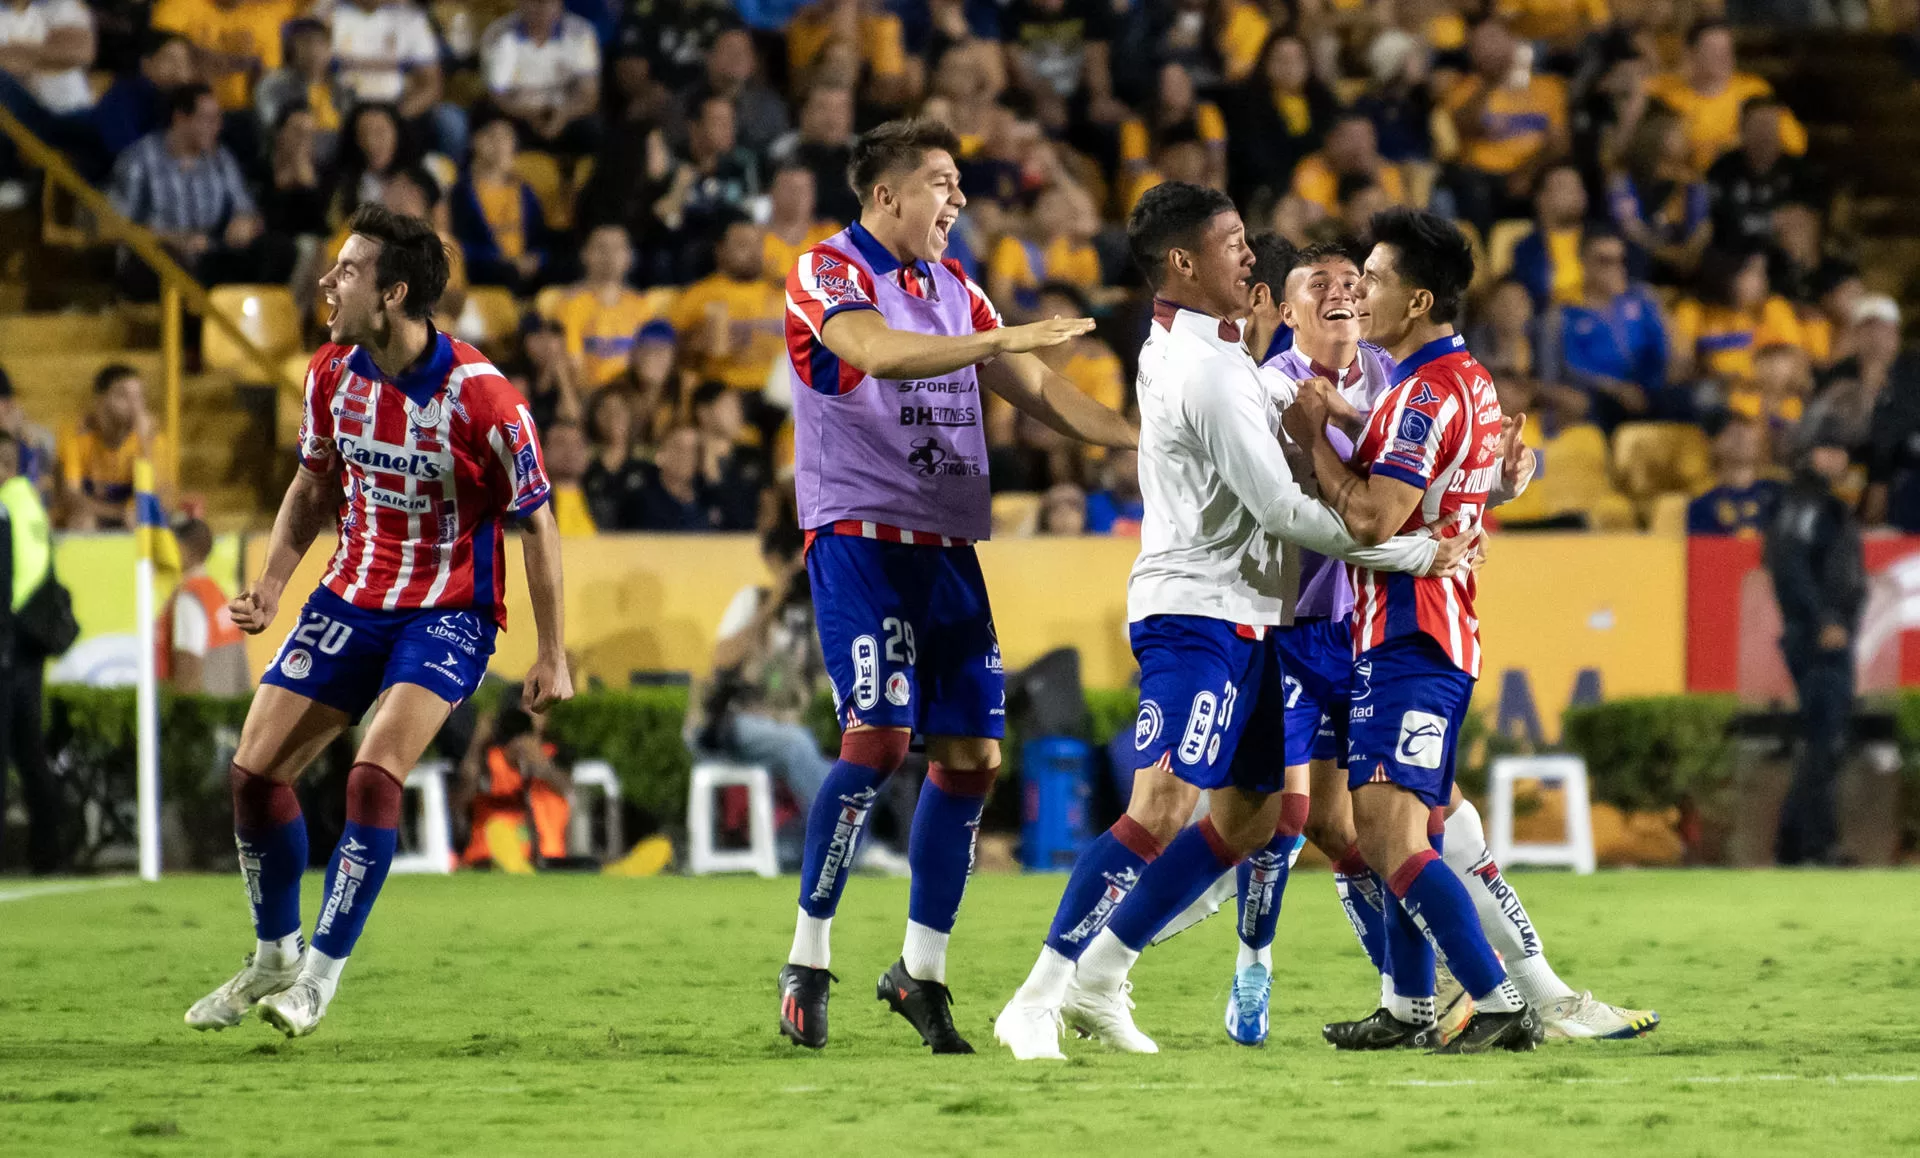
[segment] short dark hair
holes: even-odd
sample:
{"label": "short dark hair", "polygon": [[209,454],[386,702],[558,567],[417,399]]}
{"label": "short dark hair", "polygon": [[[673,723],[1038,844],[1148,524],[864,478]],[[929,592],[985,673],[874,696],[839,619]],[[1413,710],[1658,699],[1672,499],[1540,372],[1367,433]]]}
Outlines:
{"label": "short dark hair", "polygon": [[1731,306],[1735,295],[1735,285],[1751,260],[1763,251],[1756,248],[1736,245],[1729,247],[1710,246],[1702,255],[1696,276],[1697,297],[1708,304]]}
{"label": "short dark hair", "polygon": [[1276,300],[1282,296],[1282,287],[1287,274],[1296,262],[1296,249],[1285,237],[1276,232],[1267,232],[1255,236],[1248,243],[1255,256],[1255,263],[1249,278],[1251,285],[1266,285]]}
{"label": "short dark hair", "polygon": [[213,545],[213,536],[209,525],[198,517],[186,516],[176,521],[171,529],[175,538],[181,547],[199,555],[203,558],[211,552]]}
{"label": "short dark hair", "polygon": [[1374,215],[1369,226],[1373,243],[1390,245],[1396,253],[1395,267],[1404,282],[1432,293],[1433,303],[1428,316],[1435,323],[1450,324],[1455,322],[1474,273],[1474,260],[1471,246],[1460,230],[1444,217],[1424,210],[1393,208]]}
{"label": "short dark hair", "polygon": [[139,371],[127,363],[114,362],[105,366],[96,375],[93,382],[92,392],[95,397],[103,395],[119,382],[127,378],[136,378],[140,376]]}
{"label": "short dark hair", "polygon": [[168,124],[182,116],[190,116],[196,111],[201,98],[213,96],[213,89],[205,83],[196,81],[177,86],[167,93]]}
{"label": "short dark hair", "polygon": [[445,291],[449,276],[449,259],[444,245],[433,226],[424,219],[398,214],[378,204],[368,203],[356,209],[348,224],[350,232],[381,243],[375,270],[375,286],[382,291],[402,282],[409,288],[402,308],[406,316],[419,321],[430,317]]}
{"label": "short dark hair", "polygon": [[1364,264],[1364,250],[1354,238],[1340,237],[1314,243],[1295,252],[1281,274],[1282,282],[1295,270],[1335,260],[1350,261],[1357,269]]}
{"label": "short dark hair", "polygon": [[1152,287],[1158,288],[1162,281],[1167,254],[1171,249],[1193,247],[1208,223],[1220,213],[1235,211],[1234,203],[1225,193],[1210,187],[1183,182],[1165,182],[1146,190],[1129,215],[1126,226],[1126,234],[1130,254]]}
{"label": "short dark hair", "polygon": [[916,117],[887,121],[860,135],[853,144],[847,170],[847,180],[863,207],[868,203],[873,188],[886,174],[918,167],[927,152],[936,149],[942,150],[957,158],[960,151],[960,139],[945,123],[929,118]]}

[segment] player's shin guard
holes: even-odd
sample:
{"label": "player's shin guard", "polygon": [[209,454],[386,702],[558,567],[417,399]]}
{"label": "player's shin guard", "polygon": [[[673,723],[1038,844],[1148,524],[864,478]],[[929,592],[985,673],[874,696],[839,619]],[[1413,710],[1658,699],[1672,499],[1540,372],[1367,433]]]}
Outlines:
{"label": "player's shin guard", "polygon": [[1445,862],[1460,878],[1478,914],[1483,931],[1492,947],[1501,955],[1517,990],[1528,1003],[1537,1007],[1575,994],[1548,965],[1541,940],[1522,902],[1488,850],[1480,815],[1470,801],[1464,801],[1446,821]]}
{"label": "player's shin guard", "polygon": [[[1481,929],[1479,920],[1464,886],[1435,852],[1425,851],[1407,859],[1389,878],[1389,887],[1414,923],[1438,951],[1445,955],[1450,969],[1476,1003],[1488,1012],[1501,1012],[1524,1007]],[[1396,989],[1401,984],[1396,972]]]}
{"label": "player's shin guard", "polygon": [[1076,861],[1046,939],[1046,946],[1067,960],[1077,960],[1082,951],[1107,924],[1117,907],[1140,882],[1143,871],[1161,855],[1163,845],[1145,828],[1130,816],[1123,815],[1110,829],[1092,842]]}
{"label": "player's shin guard", "polygon": [[395,852],[402,799],[401,781],[379,765],[362,762],[352,766],[347,783],[346,824],[327,871],[321,911],[317,921],[306,972],[320,979],[329,998],[341,968],[355,946],[386,877]]}
{"label": "player's shin guard", "polygon": [[1273,840],[1238,866],[1237,873],[1240,916],[1237,933],[1241,946],[1237,969],[1256,962],[1270,966],[1271,951],[1284,892],[1292,867],[1304,844],[1303,833],[1309,800],[1306,794],[1286,793],[1281,796],[1281,810]]}
{"label": "player's shin guard", "polygon": [[1355,845],[1333,865],[1336,889],[1343,908],[1363,949],[1376,970],[1384,975],[1391,973],[1386,946],[1385,915],[1388,909],[1386,884],[1367,864]]}
{"label": "player's shin guard", "polygon": [[290,965],[300,952],[300,883],[308,858],[308,839],[304,818],[292,786],[256,774],[235,764],[230,768],[230,783],[234,808],[236,843],[257,937],[256,964],[268,969]]}
{"label": "player's shin guard", "polygon": [[830,964],[829,925],[843,893],[879,787],[904,762],[910,737],[903,731],[877,729],[847,732],[842,739],[841,758],[833,765],[810,809],[803,849],[798,922],[788,964],[826,969]]}
{"label": "player's shin guard", "polygon": [[902,958],[910,978],[945,983],[946,947],[973,867],[980,816],[999,767],[964,771],[951,770],[936,762],[931,764],[916,807],[909,841],[908,858],[911,874],[908,924]]}
{"label": "player's shin guard", "polygon": [[1210,816],[1182,832],[1140,875],[1139,881],[1124,902],[1115,909],[1107,927],[1123,945],[1137,953],[1175,915],[1194,901],[1225,871],[1234,868],[1242,857],[1219,836]]}

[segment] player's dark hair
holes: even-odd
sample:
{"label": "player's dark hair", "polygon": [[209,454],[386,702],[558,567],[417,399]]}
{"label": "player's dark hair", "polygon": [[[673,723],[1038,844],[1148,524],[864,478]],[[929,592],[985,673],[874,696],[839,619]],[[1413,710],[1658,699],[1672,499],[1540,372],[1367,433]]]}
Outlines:
{"label": "player's dark hair", "polygon": [[886,175],[919,167],[928,151],[942,150],[957,158],[960,151],[960,139],[945,123],[929,118],[916,117],[887,121],[861,134],[853,144],[847,172],[849,184],[863,206],[869,203],[873,188]]}
{"label": "player's dark hair", "polygon": [[1395,254],[1395,267],[1401,279],[1411,286],[1427,290],[1434,299],[1428,315],[1432,322],[1447,324],[1455,322],[1474,272],[1474,260],[1470,244],[1460,230],[1445,217],[1422,210],[1392,208],[1372,217],[1369,228],[1373,243],[1391,245]]}
{"label": "player's dark hair", "polygon": [[95,397],[102,396],[123,379],[139,377],[139,371],[130,365],[116,362],[103,367],[94,377],[92,392]]}
{"label": "player's dark hair", "polygon": [[1689,26],[1685,35],[1685,46],[1689,49],[1696,47],[1702,38],[1713,31],[1722,30],[1732,34],[1732,25],[1724,19],[1706,18],[1695,21]]}
{"label": "player's dark hair", "polygon": [[1275,301],[1282,296],[1282,288],[1286,275],[1296,263],[1296,248],[1279,233],[1270,231],[1253,237],[1248,243],[1255,257],[1254,267],[1249,276],[1250,285],[1266,285]]}
{"label": "player's dark hair", "polygon": [[176,522],[171,529],[180,548],[203,559],[211,553],[213,545],[213,536],[209,525],[202,520],[194,517],[185,517]]}
{"label": "player's dark hair", "polygon": [[432,225],[424,219],[398,214],[374,203],[360,205],[349,221],[349,231],[381,244],[375,268],[375,286],[382,291],[402,282],[409,288],[403,304],[404,315],[417,321],[430,317],[444,293],[449,276],[449,260],[444,244]]}
{"label": "player's dark hair", "polygon": [[175,87],[166,93],[169,126],[180,117],[193,115],[202,97],[213,95],[212,87],[203,82],[190,82]]}
{"label": "player's dark hair", "polygon": [[1128,217],[1126,231],[1130,254],[1153,288],[1162,284],[1166,259],[1170,249],[1194,247],[1209,222],[1220,213],[1236,211],[1233,202],[1224,192],[1205,186],[1182,182],[1166,182],[1146,190]]}

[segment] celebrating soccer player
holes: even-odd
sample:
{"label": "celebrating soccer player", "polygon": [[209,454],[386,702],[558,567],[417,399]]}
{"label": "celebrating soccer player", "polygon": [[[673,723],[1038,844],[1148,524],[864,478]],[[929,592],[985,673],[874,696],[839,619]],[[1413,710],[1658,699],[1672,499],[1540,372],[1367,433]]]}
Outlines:
{"label": "celebrating soccer player", "polygon": [[[525,400],[478,351],[437,331],[429,320],[448,280],[448,258],[431,223],[369,205],[354,213],[348,240],[320,285],[331,309],[330,342],[314,355],[307,374],[297,473],[276,516],[264,572],[230,606],[236,625],[255,634],[272,625],[287,581],[318,533],[338,515],[340,545],[254,696],[231,771],[236,837],[257,937],[256,949],[236,975],[187,1011],[186,1022],[198,1030],[237,1025],[253,1007],[290,1037],[311,1033],[326,1012],[394,857],[404,778],[450,714],[479,685],[505,619],[504,527],[511,520],[520,529],[539,645],[522,693],[525,708],[536,713],[573,694],[564,651],[560,547],[537,435]],[[308,858],[307,833],[292,784],[312,759],[371,707],[375,709],[347,780],[346,827],[329,865],[311,947],[301,941],[300,882]]]}
{"label": "celebrating soccer player", "polygon": [[[1151,332],[1141,352],[1137,388],[1142,414],[1140,472],[1146,515],[1128,593],[1130,636],[1141,670],[1141,708],[1134,733],[1138,769],[1127,814],[1080,856],[1034,970],[996,1021],[996,1035],[1020,1059],[1057,1058],[1063,1020],[1121,1050],[1151,1053],[1158,1047],[1132,1024],[1125,977],[1147,941],[1216,879],[1273,838],[1285,804],[1293,804],[1295,833],[1303,800],[1282,795],[1284,689],[1279,654],[1269,635],[1290,616],[1290,580],[1275,539],[1413,574],[1450,574],[1471,543],[1465,536],[1444,544],[1424,535],[1397,538],[1381,547],[1360,547],[1335,515],[1296,484],[1278,441],[1278,400],[1242,343],[1253,260],[1239,215],[1224,193],[1174,181],[1147,191],[1128,220],[1129,248],[1157,294]],[[1209,792],[1209,816],[1182,831],[1202,791]]]}
{"label": "celebrating soccer player", "polygon": [[945,954],[971,867],[979,816],[999,767],[1005,708],[1002,661],[973,544],[990,534],[990,506],[982,386],[1062,434],[1111,447],[1131,448],[1137,436],[1126,420],[1080,393],[1031,353],[1090,331],[1088,319],[1054,319],[1005,328],[985,295],[944,251],[966,197],[960,192],[956,135],[935,121],[886,122],[857,139],[848,176],[862,209],[857,223],[803,253],[788,279],[788,350],[793,378],[797,498],[820,637],[843,730],[841,751],[808,817],[796,933],[780,977],[780,1031],[797,1044],[819,1049],[828,1042],[829,930],[879,786],[904,761],[913,732],[925,735],[930,768],[911,826],[909,918],[902,955],[879,979],[877,996],[905,1018],[936,1053],[972,1053],[952,1023]]}

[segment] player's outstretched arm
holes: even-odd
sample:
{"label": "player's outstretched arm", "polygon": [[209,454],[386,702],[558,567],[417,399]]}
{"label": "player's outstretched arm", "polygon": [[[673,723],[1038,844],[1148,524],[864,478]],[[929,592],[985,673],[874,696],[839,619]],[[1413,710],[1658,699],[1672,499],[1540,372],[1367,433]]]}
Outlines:
{"label": "player's outstretched arm", "polygon": [[1537,459],[1533,451],[1524,442],[1526,416],[1524,412],[1516,416],[1503,419],[1501,450],[1501,478],[1489,496],[1489,507],[1495,507],[1514,500],[1523,493],[1536,473]]}
{"label": "player's outstretched arm", "polygon": [[991,328],[966,335],[931,335],[891,328],[875,309],[850,309],[833,315],[820,327],[820,339],[836,356],[878,378],[905,379],[938,376],[1000,357],[1055,346],[1089,332],[1095,327],[1092,319],[1051,319],[1020,326]]}
{"label": "player's outstretched arm", "polygon": [[560,537],[550,504],[543,503],[519,524],[530,598],[533,606],[537,637],[536,657],[524,680],[522,704],[525,710],[538,714],[553,704],[572,698],[573,688],[564,646],[564,613]]}
{"label": "player's outstretched arm", "polygon": [[1120,449],[1135,449],[1138,444],[1138,430],[1124,416],[1093,400],[1031,353],[1021,352],[1004,356],[981,368],[980,382],[1015,407],[1057,432],[1084,442]]}
{"label": "player's outstretched arm", "polygon": [[264,570],[251,586],[230,601],[229,610],[236,626],[248,634],[257,634],[273,623],[280,597],[290,577],[318,534],[334,520],[339,498],[334,479],[303,466],[299,467],[275,517]]}

